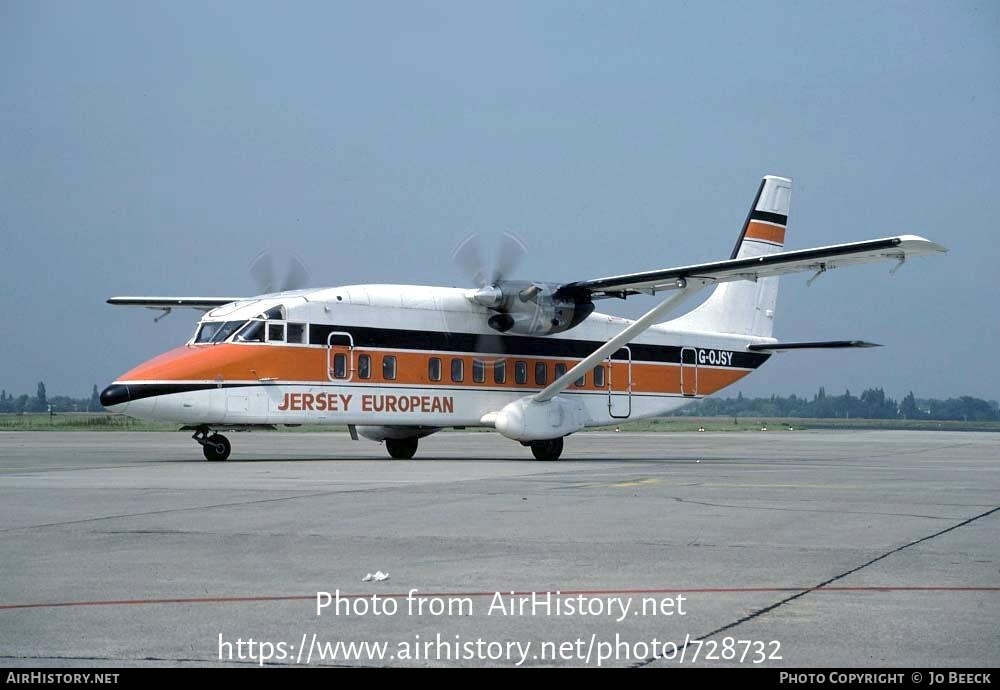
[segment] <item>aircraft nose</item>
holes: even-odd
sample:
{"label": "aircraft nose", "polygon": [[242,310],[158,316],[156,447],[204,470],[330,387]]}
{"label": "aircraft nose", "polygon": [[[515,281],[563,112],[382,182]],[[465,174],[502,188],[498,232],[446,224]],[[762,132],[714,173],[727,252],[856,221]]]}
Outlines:
{"label": "aircraft nose", "polygon": [[120,384],[111,384],[100,393],[100,402],[103,407],[110,408],[128,403],[130,400],[130,394],[127,386]]}

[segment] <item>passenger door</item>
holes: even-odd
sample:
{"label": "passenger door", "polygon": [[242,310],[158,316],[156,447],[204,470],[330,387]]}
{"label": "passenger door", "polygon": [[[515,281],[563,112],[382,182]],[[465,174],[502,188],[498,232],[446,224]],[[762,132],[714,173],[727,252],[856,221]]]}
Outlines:
{"label": "passenger door", "polygon": [[631,412],[632,371],[631,352],[629,347],[623,347],[606,360],[607,372],[608,401],[609,415],[613,418],[623,419],[629,417]]}
{"label": "passenger door", "polygon": [[334,331],[327,336],[327,368],[328,380],[336,382],[345,382],[353,380],[356,371],[353,335],[345,331]]}

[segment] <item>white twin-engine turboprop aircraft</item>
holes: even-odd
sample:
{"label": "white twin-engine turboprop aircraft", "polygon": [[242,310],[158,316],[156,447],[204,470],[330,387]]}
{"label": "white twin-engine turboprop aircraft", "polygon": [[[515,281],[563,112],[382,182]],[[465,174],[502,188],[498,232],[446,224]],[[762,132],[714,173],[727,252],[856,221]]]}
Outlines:
{"label": "white twin-engine turboprop aircraft", "polygon": [[[244,298],[117,297],[107,302],[164,310],[186,307],[207,311],[189,342],[131,369],[103,391],[100,401],[107,409],[139,418],[175,422],[192,428],[207,460],[227,460],[232,445],[219,431],[278,425],[345,424],[353,435],[384,442],[392,458],[412,458],[420,438],[447,427],[488,427],[531,448],[536,459],[555,460],[561,455],[564,437],[586,427],[661,415],[734,383],[764,363],[773,352],[796,349],[871,346],[864,341],[778,342],[772,335],[779,275],[810,270],[816,276],[833,267],[887,260],[903,263],[910,257],[947,250],[923,237],[907,235],[783,252],[791,186],[789,178],[765,176],[760,185],[731,257],[722,261],[560,284],[507,280],[498,269],[489,280],[479,264],[476,289],[397,285],[363,285],[287,291]],[[662,296],[659,304],[635,321],[594,312],[594,299],[642,294]],[[664,314],[707,285],[715,289],[703,304],[674,320],[663,322]],[[460,261],[475,262],[475,247],[463,246],[455,255]]]}

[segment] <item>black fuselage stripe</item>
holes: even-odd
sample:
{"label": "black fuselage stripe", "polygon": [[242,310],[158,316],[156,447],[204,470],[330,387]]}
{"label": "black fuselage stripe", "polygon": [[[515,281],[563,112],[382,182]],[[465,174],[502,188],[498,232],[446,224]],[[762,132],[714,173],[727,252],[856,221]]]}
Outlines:
{"label": "black fuselage stripe", "polygon": [[132,401],[147,398],[173,394],[225,388],[244,388],[264,384],[236,383],[145,383],[135,384],[126,381],[120,384],[128,387],[128,399]]}
{"label": "black fuselage stripe", "polygon": [[[453,352],[465,354],[488,354],[501,357],[530,356],[583,359],[600,347],[603,342],[524,336],[493,335],[489,340],[501,344],[502,353],[481,349],[483,336],[479,334],[361,327],[341,324],[310,324],[310,344],[326,346],[330,333],[346,332],[351,334],[355,348],[370,348]],[[628,346],[633,362],[679,363],[682,347],[633,343]],[[731,368],[756,369],[766,360],[767,356],[759,353],[732,351]],[[611,358],[615,360],[628,360],[627,354],[620,350]],[[703,348],[695,348],[728,352],[721,348]]]}

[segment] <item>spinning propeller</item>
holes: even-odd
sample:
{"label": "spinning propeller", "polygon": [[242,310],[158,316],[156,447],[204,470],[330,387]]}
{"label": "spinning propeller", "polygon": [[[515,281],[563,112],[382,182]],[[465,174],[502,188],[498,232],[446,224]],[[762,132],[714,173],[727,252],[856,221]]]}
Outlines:
{"label": "spinning propeller", "polygon": [[250,274],[256,284],[259,294],[267,294],[302,289],[309,285],[310,278],[309,273],[304,264],[296,257],[290,257],[288,266],[281,281],[277,282],[273,256],[267,251],[259,253],[250,266]]}
{"label": "spinning propeller", "polygon": [[[509,231],[500,236],[490,265],[484,258],[481,237],[477,234],[470,235],[461,242],[453,253],[453,260],[478,289],[471,291],[468,296],[470,300],[495,312],[486,320],[490,328],[499,333],[508,332],[516,323],[510,312],[512,307],[510,278],[527,253],[527,246],[521,238]],[[478,335],[475,350],[483,356],[479,361],[490,364],[494,361],[489,355],[503,355],[505,351],[503,340],[496,332]],[[524,290],[514,292],[520,297]]]}

